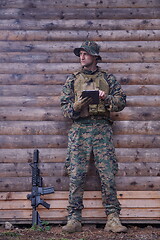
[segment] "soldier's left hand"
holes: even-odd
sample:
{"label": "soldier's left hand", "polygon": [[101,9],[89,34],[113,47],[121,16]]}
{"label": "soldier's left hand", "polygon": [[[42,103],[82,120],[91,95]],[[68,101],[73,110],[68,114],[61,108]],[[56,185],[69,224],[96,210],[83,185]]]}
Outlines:
{"label": "soldier's left hand", "polygon": [[87,97],[84,98],[80,97],[79,97],[77,101],[75,101],[74,105],[73,103],[73,108],[75,111],[79,111],[83,108],[89,105],[92,101],[92,99]]}

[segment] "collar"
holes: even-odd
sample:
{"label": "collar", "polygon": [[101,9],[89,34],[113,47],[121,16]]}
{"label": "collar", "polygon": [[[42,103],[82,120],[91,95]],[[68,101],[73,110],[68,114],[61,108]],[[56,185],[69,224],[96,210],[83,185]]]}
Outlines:
{"label": "collar", "polygon": [[88,75],[92,75],[98,72],[99,71],[99,67],[97,65],[97,69],[94,71],[92,71],[82,68],[81,72]]}

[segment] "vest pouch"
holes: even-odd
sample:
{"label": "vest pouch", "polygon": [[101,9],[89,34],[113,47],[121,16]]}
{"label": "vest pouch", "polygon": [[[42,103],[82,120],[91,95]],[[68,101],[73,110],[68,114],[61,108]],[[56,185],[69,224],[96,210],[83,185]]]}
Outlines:
{"label": "vest pouch", "polygon": [[89,106],[89,114],[92,115],[96,115],[98,112],[97,104],[92,104],[90,105]]}
{"label": "vest pouch", "polygon": [[105,107],[103,103],[99,103],[101,104],[98,104],[97,109],[98,113],[105,113],[106,111]]}

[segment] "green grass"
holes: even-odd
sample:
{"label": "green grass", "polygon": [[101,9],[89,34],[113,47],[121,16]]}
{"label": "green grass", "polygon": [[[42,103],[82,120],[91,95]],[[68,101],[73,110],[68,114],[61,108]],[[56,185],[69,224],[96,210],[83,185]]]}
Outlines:
{"label": "green grass", "polygon": [[47,221],[43,221],[42,223],[42,227],[35,224],[35,225],[31,227],[31,230],[42,231],[50,231],[51,227],[50,227],[48,222]]}
{"label": "green grass", "polygon": [[0,236],[5,236],[12,237],[16,237],[20,236],[20,234],[13,232],[3,232],[5,233],[1,233]]}

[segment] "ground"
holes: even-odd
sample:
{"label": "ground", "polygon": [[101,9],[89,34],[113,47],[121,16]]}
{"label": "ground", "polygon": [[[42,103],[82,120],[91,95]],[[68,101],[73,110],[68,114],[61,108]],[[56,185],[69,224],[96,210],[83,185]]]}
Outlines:
{"label": "ground", "polygon": [[103,225],[98,226],[94,225],[84,225],[83,228],[83,232],[71,234],[62,233],[60,225],[50,225],[52,226],[47,226],[45,230],[39,229],[34,228],[36,227],[29,228],[31,227],[21,226],[14,226],[14,229],[10,230],[5,230],[4,226],[0,226],[0,240],[33,240],[31,239],[38,240],[92,240],[160,240],[160,226],[137,226],[133,225],[131,226],[127,226],[128,228],[128,232],[126,233],[121,233],[117,234],[113,233],[107,233],[103,231]]}

